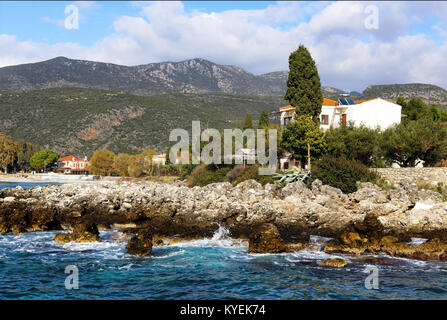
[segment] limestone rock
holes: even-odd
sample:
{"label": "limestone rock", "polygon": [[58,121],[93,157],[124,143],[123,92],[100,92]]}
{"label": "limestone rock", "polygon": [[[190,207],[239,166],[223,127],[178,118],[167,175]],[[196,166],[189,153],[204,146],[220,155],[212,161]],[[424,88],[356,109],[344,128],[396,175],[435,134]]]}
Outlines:
{"label": "limestone rock", "polygon": [[346,260],[339,258],[335,258],[333,259],[327,259],[323,261],[319,261],[316,263],[320,266],[330,267],[337,268],[341,268],[345,267],[348,263]]}
{"label": "limestone rock", "polygon": [[286,248],[285,244],[283,240],[280,236],[279,232],[275,225],[268,223],[261,225],[255,229],[252,233],[249,238],[249,253],[278,253],[285,252]]}
{"label": "limestone rock", "polygon": [[141,229],[130,239],[126,246],[126,251],[130,254],[140,256],[145,256],[150,254],[152,250],[152,233],[147,229]]}
{"label": "limestone rock", "polygon": [[95,224],[82,222],[74,226],[72,233],[59,233],[55,235],[54,240],[55,241],[62,244],[69,242],[99,242],[102,240],[99,236],[99,230]]}

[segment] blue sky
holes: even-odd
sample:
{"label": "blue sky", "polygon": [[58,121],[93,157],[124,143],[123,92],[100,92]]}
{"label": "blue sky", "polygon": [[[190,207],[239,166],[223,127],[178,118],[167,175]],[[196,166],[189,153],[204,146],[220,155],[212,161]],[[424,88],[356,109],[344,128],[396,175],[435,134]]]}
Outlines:
{"label": "blue sky", "polygon": [[[447,26],[447,2],[406,2],[402,1],[372,2],[343,1],[331,2],[278,2],[272,1],[220,2],[216,1],[158,2],[136,2],[105,1],[96,2],[30,1],[0,1],[0,67],[49,59],[57,56],[132,65],[164,61],[177,61],[199,57],[221,64],[237,65],[256,74],[288,69],[287,56],[301,43],[308,47],[317,63],[323,84],[341,88],[360,90],[371,84],[422,82],[447,87]],[[64,22],[67,16],[64,9],[69,5],[75,5],[79,11],[79,29],[66,29]],[[367,28],[364,21],[377,18],[377,28]],[[373,17],[367,9],[368,5],[377,8],[377,16]]]}

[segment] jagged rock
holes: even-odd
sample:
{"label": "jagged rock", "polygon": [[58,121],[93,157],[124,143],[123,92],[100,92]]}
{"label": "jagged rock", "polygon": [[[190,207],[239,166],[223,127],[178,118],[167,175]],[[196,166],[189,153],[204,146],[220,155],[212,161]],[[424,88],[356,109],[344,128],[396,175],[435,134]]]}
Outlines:
{"label": "jagged rock", "polygon": [[379,216],[378,215],[371,212],[368,212],[364,217],[363,221],[355,223],[354,224],[355,229],[360,233],[363,235],[365,235],[370,239],[378,239],[382,238],[384,231],[384,227],[382,222]]}
{"label": "jagged rock", "polygon": [[363,182],[358,186],[358,190],[355,192],[351,194],[351,198],[357,202],[359,202],[367,200],[371,202],[377,204],[375,203],[382,204],[388,202],[387,194],[379,187],[376,185],[369,182]]}
{"label": "jagged rock", "polygon": [[54,240],[55,241],[62,244],[69,242],[98,242],[102,241],[99,235],[99,230],[95,224],[82,222],[83,223],[76,224],[73,229],[73,233],[59,233],[55,235]]}
{"label": "jagged rock", "polygon": [[443,202],[444,200],[441,194],[438,192],[431,190],[427,190],[423,189],[418,191],[416,195],[416,200],[417,202],[434,203],[434,204]]}
{"label": "jagged rock", "polygon": [[361,247],[362,246],[369,240],[365,238],[361,238],[359,234],[355,232],[349,232],[342,234],[340,237],[342,243],[350,247],[357,248]]}
{"label": "jagged rock", "polygon": [[334,259],[327,259],[323,261],[319,261],[316,263],[320,266],[330,267],[337,268],[342,268],[344,267],[349,263],[345,260],[340,258],[336,258]]}
{"label": "jagged rock", "polygon": [[368,256],[364,257],[361,257],[353,259],[353,261],[363,263],[377,265],[395,265],[399,264],[399,260],[394,258],[384,257],[377,257]]}
{"label": "jagged rock", "polygon": [[126,246],[126,251],[130,254],[140,256],[145,256],[150,254],[152,250],[152,233],[148,230],[150,229],[141,229],[136,232],[136,233],[129,241]]}
{"label": "jagged rock", "polygon": [[301,181],[296,181],[286,186],[281,190],[281,194],[284,198],[290,196],[290,195],[294,195],[298,197],[309,199],[313,197],[313,194],[311,190],[307,188],[305,184]]}
{"label": "jagged rock", "polygon": [[12,202],[16,200],[16,198],[11,196],[9,197],[5,197],[3,200],[3,202]]}
{"label": "jagged rock", "polygon": [[285,244],[283,240],[280,236],[279,232],[275,225],[269,223],[265,223],[256,228],[252,233],[249,238],[249,253],[278,253],[285,252],[286,248]]}
{"label": "jagged rock", "polygon": [[388,246],[399,242],[399,239],[393,236],[384,236],[386,237],[382,237],[382,239],[380,239],[379,245],[384,246]]}

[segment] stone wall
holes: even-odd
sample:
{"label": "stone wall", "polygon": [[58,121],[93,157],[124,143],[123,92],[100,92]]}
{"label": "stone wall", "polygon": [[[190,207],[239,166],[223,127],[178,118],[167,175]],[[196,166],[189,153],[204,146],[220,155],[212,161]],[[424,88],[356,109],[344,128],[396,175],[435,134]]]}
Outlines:
{"label": "stone wall", "polygon": [[395,184],[403,180],[411,180],[417,183],[429,183],[435,185],[442,183],[447,186],[447,167],[433,167],[415,168],[411,168],[386,168],[374,169],[386,180],[391,184]]}

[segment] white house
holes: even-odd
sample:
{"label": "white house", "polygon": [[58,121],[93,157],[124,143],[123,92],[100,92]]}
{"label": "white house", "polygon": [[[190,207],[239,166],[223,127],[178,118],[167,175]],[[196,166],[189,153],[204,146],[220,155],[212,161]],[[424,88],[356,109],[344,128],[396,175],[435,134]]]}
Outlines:
{"label": "white house", "polygon": [[73,156],[69,155],[71,156],[66,156],[58,159],[57,162],[57,171],[62,173],[69,174],[87,174],[88,172],[88,161],[87,157],[83,158]]}
{"label": "white house", "polygon": [[[352,121],[357,126],[364,125],[367,127],[374,129],[378,127],[383,130],[401,122],[401,106],[397,104],[378,98],[358,101],[354,101],[347,95],[342,95],[337,101],[330,99],[324,98],[321,113],[319,116],[320,120],[320,127],[326,130],[331,127],[337,127],[341,124],[345,124]],[[292,120],[296,109],[290,105],[280,108],[280,120],[281,126],[285,126],[288,122]],[[280,169],[287,169],[293,165],[299,166],[299,163],[290,159],[290,157],[280,159]]]}
{"label": "white house", "polygon": [[[354,101],[348,97],[340,97],[337,101],[324,98],[320,118],[320,126],[324,129],[330,128],[331,126],[336,127],[342,123],[346,123],[351,121],[356,125],[364,125],[370,128],[374,128],[379,127],[383,130],[393,125],[401,123],[401,106],[397,104],[378,98],[368,100]],[[290,105],[284,107],[280,108],[281,118],[281,125],[284,126],[293,119],[295,109]]]}

